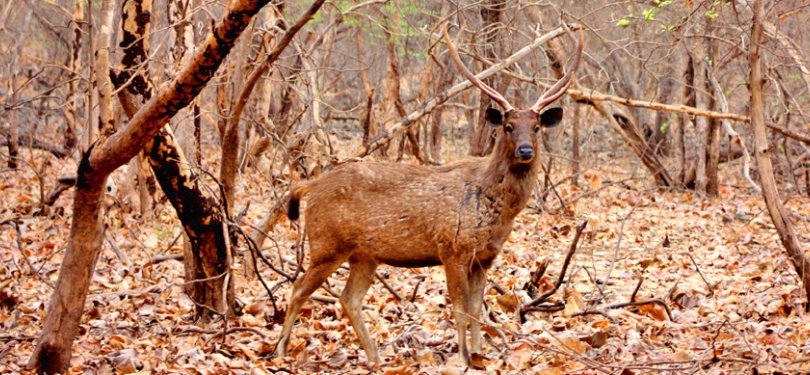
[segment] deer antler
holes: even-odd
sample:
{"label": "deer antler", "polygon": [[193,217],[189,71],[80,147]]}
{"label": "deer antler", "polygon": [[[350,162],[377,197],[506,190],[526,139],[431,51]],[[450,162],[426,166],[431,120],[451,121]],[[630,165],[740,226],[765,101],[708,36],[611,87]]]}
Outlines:
{"label": "deer antler", "polygon": [[573,41],[577,42],[577,46],[574,58],[569,63],[566,69],[564,76],[545,92],[531,108],[531,110],[539,113],[542,109],[562,96],[568,88],[572,82],[572,78],[580,62],[584,41],[584,34],[582,29],[579,30],[579,40],[577,41],[567,24],[563,23],[563,27],[569,36]]}
{"label": "deer antler", "polygon": [[451,54],[452,59],[462,75],[470,81],[475,86],[497,103],[507,112],[515,110],[515,109],[500,93],[479,79],[471,72],[467,68],[460,59],[455,44],[451,41],[446,25],[443,30],[445,43],[446,43]]}

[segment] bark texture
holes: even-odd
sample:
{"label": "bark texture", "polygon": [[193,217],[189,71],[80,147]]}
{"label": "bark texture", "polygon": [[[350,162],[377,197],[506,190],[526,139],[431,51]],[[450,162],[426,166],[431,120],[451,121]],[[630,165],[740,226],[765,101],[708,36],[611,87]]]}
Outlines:
{"label": "bark texture", "polygon": [[[751,100],[750,107],[750,113],[751,123],[754,131],[755,147],[755,156],[758,166],[762,191],[772,221],[780,237],[781,241],[801,280],[805,291],[805,298],[810,297],[810,264],[796,235],[792,223],[787,216],[779,194],[774,176],[765,125],[764,102],[762,89],[761,48],[763,21],[763,0],[756,0],[753,5],[753,27],[751,39],[751,49],[749,53],[750,73],[749,79]],[[810,303],[806,303],[806,307],[810,307]]]}
{"label": "bark texture", "polygon": [[94,145],[86,152],[78,168],[70,235],[66,252],[57,283],[49,305],[43,329],[28,365],[38,373],[63,373],[69,368],[73,341],[76,335],[97,256],[103,240],[102,221],[100,215],[100,198],[109,174],[135,156],[177,111],[189,104],[208,82],[232,47],[236,39],[251,19],[268,1],[233,0],[229,5],[223,17],[216,25],[198,52],[170,84],[166,85],[133,116],[125,127],[102,142]]}

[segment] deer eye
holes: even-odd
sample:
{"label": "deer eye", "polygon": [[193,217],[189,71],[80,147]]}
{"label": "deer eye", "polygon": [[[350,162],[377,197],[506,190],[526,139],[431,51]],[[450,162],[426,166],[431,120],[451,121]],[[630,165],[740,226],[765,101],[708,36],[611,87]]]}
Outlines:
{"label": "deer eye", "polygon": [[541,129],[542,128],[538,125],[537,124],[534,128],[534,130],[536,133],[540,131]]}
{"label": "deer eye", "polygon": [[510,124],[505,124],[504,127],[505,131],[509,133],[511,133],[514,129],[512,125]]}

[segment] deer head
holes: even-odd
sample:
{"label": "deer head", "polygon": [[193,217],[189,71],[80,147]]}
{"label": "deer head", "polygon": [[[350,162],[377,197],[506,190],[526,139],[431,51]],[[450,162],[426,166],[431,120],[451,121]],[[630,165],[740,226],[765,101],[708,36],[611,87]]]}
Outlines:
{"label": "deer head", "polygon": [[581,57],[583,46],[583,34],[581,30],[578,42],[567,25],[563,24],[571,39],[577,42],[575,55],[566,68],[566,72],[562,78],[542,94],[535,104],[528,109],[516,109],[497,91],[476,77],[467,68],[460,59],[455,45],[450,38],[446,28],[444,30],[444,38],[454,62],[461,74],[480,90],[503,108],[503,112],[494,108],[487,108],[486,119],[492,126],[501,127],[503,132],[502,143],[503,156],[507,158],[511,167],[516,168],[524,167],[534,161],[537,153],[537,141],[539,132],[543,128],[550,128],[559,124],[563,116],[563,110],[558,107],[544,109],[563,95],[572,82],[572,77],[578,66]]}

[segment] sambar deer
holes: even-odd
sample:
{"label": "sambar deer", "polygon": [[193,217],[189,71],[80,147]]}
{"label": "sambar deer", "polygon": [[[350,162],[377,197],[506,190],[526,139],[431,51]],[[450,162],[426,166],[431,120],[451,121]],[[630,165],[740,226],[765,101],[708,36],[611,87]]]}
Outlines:
{"label": "sambar deer", "polygon": [[468,366],[471,358],[466,339],[466,329],[470,325],[472,351],[479,351],[481,346],[480,318],[487,272],[510,234],[514,218],[525,206],[536,184],[538,133],[544,127],[553,127],[562,120],[562,108],[543,109],[564,94],[580,61],[583,39],[581,31],[574,56],[564,76],[539,98],[531,108],[523,110],[515,109],[501,94],[474,76],[463,64],[445,29],[444,38],[453,59],[462,75],[503,108],[504,112],[490,108],[487,112],[487,121],[500,128],[494,149],[489,157],[467,159],[439,167],[391,163],[358,162],[345,164],[293,189],[287,214],[292,221],[298,218],[300,199],[309,191],[305,217],[310,246],[310,267],[295,283],[275,354],[284,357],[295,320],[306,299],[344,262],[349,261],[350,273],[340,300],[370,362],[380,362],[376,346],[365,326],[361,311],[362,301],[374,279],[379,264],[401,267],[444,266],[450,299],[453,305],[458,337],[458,351]]}

